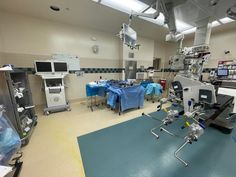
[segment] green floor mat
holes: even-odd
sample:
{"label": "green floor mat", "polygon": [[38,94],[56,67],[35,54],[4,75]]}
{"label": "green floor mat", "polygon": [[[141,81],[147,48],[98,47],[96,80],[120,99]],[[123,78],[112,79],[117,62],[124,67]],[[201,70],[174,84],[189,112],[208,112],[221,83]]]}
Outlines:
{"label": "green floor mat", "polygon": [[[188,167],[184,167],[174,156],[174,152],[184,140],[175,138],[168,135],[163,132],[157,132],[161,135],[158,141],[150,132],[150,129],[160,124],[160,123],[155,120],[141,116],[141,117],[113,126],[86,135],[78,137],[78,141],[83,161],[86,177],[236,177],[236,144],[232,137],[236,132],[234,130],[231,135],[226,135],[212,128],[207,128],[203,136],[197,142],[187,146],[179,155],[190,164]],[[182,121],[178,120],[167,128],[183,135],[186,133],[186,130],[181,130]],[[163,119],[166,114],[162,111],[151,114]]]}

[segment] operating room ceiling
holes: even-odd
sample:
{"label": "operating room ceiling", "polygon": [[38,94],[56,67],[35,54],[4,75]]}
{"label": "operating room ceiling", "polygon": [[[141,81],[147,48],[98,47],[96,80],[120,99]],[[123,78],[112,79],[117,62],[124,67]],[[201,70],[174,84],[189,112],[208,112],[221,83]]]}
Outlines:
{"label": "operating room ceiling", "polygon": [[[201,25],[201,23],[207,19],[211,22],[213,27],[219,26],[228,23],[232,22],[233,20],[225,16],[228,9],[236,5],[236,0],[162,0],[163,3],[168,5],[168,7],[171,3],[174,7],[174,11],[176,19],[176,23],[177,31],[186,34],[190,32],[194,32],[195,27]],[[131,14],[134,12],[154,13],[155,11],[156,0],[91,0],[93,1],[126,13]],[[163,15],[162,9],[158,19],[152,19],[139,16],[141,18],[161,26],[167,27],[164,24],[165,19]]]}
{"label": "operating room ceiling", "polygon": [[[0,11],[4,11],[12,13],[16,13],[28,16],[45,19],[62,23],[78,26],[82,26],[91,28],[102,31],[111,33],[115,35],[120,31],[121,24],[128,21],[128,14],[110,7],[97,3],[92,0],[0,0]],[[229,3],[235,2],[235,0],[222,0],[218,2],[223,4],[219,10],[215,11],[216,7],[208,8],[207,4],[209,3],[209,0],[188,0],[185,4],[177,7],[175,11],[177,17],[178,23],[184,30],[188,29],[193,26],[196,19],[200,19],[205,17],[210,14],[214,15],[212,21],[220,19],[225,16],[225,10]],[[152,38],[156,40],[164,41],[165,36],[168,32],[167,28],[162,25],[158,25],[154,20],[146,19],[135,18],[132,22],[132,26],[137,32],[141,36]],[[50,9],[50,5],[54,5],[59,6],[61,10],[59,12],[55,12]],[[226,28],[235,28],[236,26],[234,21],[234,25],[230,24],[222,25]],[[152,4],[154,0],[140,0],[147,4]],[[104,2],[107,1],[119,2],[123,1],[127,2],[130,1],[122,0],[103,0]],[[163,20],[163,16],[159,16],[159,20]],[[187,9],[190,8],[191,10]]]}
{"label": "operating room ceiling", "polygon": [[[12,13],[16,13],[28,16],[54,21],[71,25],[86,27],[114,34],[114,37],[120,30],[123,22],[128,22],[128,14],[124,13],[102,5],[95,3],[90,0],[0,0],[0,11],[4,11]],[[157,25],[138,18],[133,21],[133,26],[139,35],[146,37],[152,38],[158,40],[164,41],[166,32],[168,32],[166,28],[158,26]],[[61,11],[57,12],[53,12],[50,8],[49,9],[50,5],[56,5],[60,7]]]}

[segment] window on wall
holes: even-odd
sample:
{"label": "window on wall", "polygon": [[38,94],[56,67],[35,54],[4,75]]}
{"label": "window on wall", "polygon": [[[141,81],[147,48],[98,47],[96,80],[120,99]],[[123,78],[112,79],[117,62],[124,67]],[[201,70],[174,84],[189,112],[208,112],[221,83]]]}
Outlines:
{"label": "window on wall", "polygon": [[154,58],[153,61],[153,66],[155,70],[159,70],[160,69],[161,59],[162,58]]}

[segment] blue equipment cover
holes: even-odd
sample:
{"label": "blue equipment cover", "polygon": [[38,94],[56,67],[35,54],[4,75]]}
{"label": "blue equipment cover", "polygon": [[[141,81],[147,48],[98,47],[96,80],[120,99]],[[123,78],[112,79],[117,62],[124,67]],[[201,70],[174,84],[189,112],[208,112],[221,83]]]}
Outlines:
{"label": "blue equipment cover", "polygon": [[121,94],[121,90],[122,88],[115,86],[110,86],[108,89],[109,92],[107,100],[107,103],[110,107],[111,105],[111,108],[115,109],[116,105],[116,104],[118,101],[118,99]]}
{"label": "blue equipment cover", "polygon": [[147,84],[153,83],[153,81],[143,81],[139,84],[145,88],[149,85]]}
{"label": "blue equipment cover", "polygon": [[109,94],[107,102],[108,106],[109,105],[113,108],[115,108],[118,100],[120,101],[120,105],[121,107],[120,109],[122,112],[128,109],[142,107],[144,102],[144,89],[142,86],[138,85],[136,86],[121,88],[112,86],[107,90],[109,90]]}
{"label": "blue equipment cover", "polygon": [[86,96],[88,97],[92,96],[96,96],[96,95],[104,97],[109,86],[109,84],[103,83],[99,83],[97,84],[86,84]]}
{"label": "blue equipment cover", "polygon": [[10,122],[8,122],[6,118],[2,115],[0,115],[0,165],[7,165],[9,160],[11,159],[11,158],[21,146],[21,140],[19,136],[13,127]]}
{"label": "blue equipment cover", "polygon": [[160,96],[162,92],[163,92],[162,87],[159,83],[149,83],[145,89],[146,96],[147,95],[155,95]]}

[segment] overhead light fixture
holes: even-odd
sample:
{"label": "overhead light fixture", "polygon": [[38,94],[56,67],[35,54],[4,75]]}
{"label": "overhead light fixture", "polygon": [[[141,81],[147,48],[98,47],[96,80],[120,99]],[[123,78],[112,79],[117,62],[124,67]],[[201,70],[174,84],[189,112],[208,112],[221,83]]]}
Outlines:
{"label": "overhead light fixture", "polygon": [[211,23],[212,27],[215,27],[221,25],[218,21],[214,21]]}
{"label": "overhead light fixture", "polygon": [[144,13],[148,14],[152,14],[156,13],[157,10],[153,8],[149,8],[149,9],[144,12]]}
{"label": "overhead light fixture", "polygon": [[219,20],[219,21],[223,23],[224,24],[229,23],[234,21],[234,20],[228,17],[226,17]]}
{"label": "overhead light fixture", "polygon": [[92,0],[93,2],[100,3],[102,1],[100,0]]}
{"label": "overhead light fixture", "polygon": [[56,11],[60,11],[60,8],[58,6],[52,5],[50,7],[51,10]]}
{"label": "overhead light fixture", "polygon": [[101,3],[102,4],[118,10],[129,14],[132,12],[130,11],[141,12],[147,8],[148,8],[148,5],[140,1],[136,0],[102,0]]}

